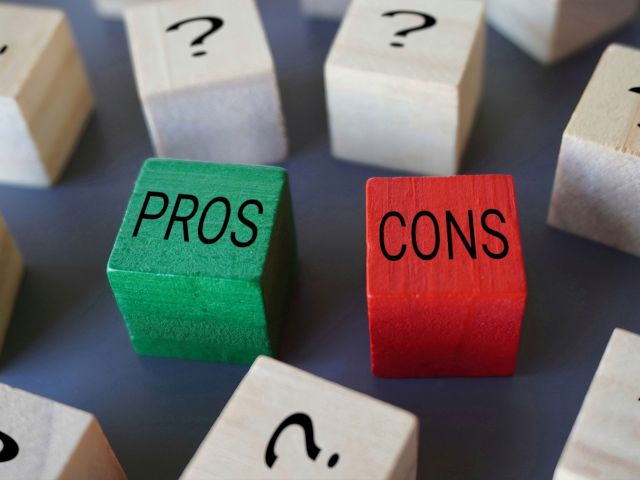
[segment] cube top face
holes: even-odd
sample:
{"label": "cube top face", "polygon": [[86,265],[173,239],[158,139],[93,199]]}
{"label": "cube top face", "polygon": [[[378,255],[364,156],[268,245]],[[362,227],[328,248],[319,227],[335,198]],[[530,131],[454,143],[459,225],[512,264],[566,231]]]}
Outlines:
{"label": "cube top face", "polygon": [[[417,459],[417,432],[418,422],[414,415],[266,357],[259,357],[239,386],[182,476],[182,480],[195,480],[203,478],[271,479],[288,478],[361,479],[379,478],[408,479]],[[313,433],[314,442],[320,450],[314,462],[306,452],[303,433],[304,422],[309,422],[307,429]]]}
{"label": "cube top face", "polygon": [[[425,83],[456,87],[462,79],[478,29],[483,28],[484,14],[482,2],[472,2],[457,0],[405,0],[391,3],[387,0],[354,0],[346,14],[326,65],[332,67],[364,71],[388,77],[400,77]],[[420,26],[426,27],[406,33],[402,33]]]}
{"label": "cube top face", "polygon": [[[72,456],[83,436],[95,419],[91,414],[0,383],[0,431],[11,438],[18,447],[18,455],[11,460],[0,462],[0,478],[60,478],[68,459]],[[6,449],[7,444],[3,442]]]}
{"label": "cube top face", "polygon": [[640,86],[640,50],[613,44],[605,51],[565,131],[565,135],[576,137],[608,148],[638,157],[640,153]]}
{"label": "cube top face", "polygon": [[19,93],[45,49],[50,42],[56,30],[65,21],[62,12],[52,9],[28,7],[20,5],[0,4],[0,31],[2,35],[0,42],[0,91],[0,97],[16,97]]}
{"label": "cube top face", "polygon": [[254,0],[183,0],[176,2],[162,2],[134,7],[126,10],[125,19],[140,95],[145,96],[215,83],[246,79],[273,73],[273,62],[261,21]]}
{"label": "cube top face", "polygon": [[554,480],[568,480],[578,478],[586,480],[610,479],[631,480],[640,478],[640,438],[637,433],[640,422],[640,336],[621,329],[615,329],[585,399],[555,473]]}
{"label": "cube top face", "polygon": [[156,159],[146,161],[139,175],[109,261],[108,270],[186,276],[208,277],[256,282],[261,277],[281,196],[288,187],[286,170],[276,167],[232,165]]}
{"label": "cube top face", "polygon": [[493,295],[522,296],[526,291],[519,225],[512,177],[507,175],[479,175],[475,176],[382,178],[371,179],[367,184],[367,290],[369,296],[384,297],[408,296],[419,298],[465,297]]}

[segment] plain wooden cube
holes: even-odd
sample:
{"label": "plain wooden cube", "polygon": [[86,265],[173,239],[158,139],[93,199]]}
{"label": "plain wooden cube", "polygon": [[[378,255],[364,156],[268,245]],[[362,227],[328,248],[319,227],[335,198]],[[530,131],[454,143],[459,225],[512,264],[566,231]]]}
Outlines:
{"label": "plain wooden cube", "polygon": [[[295,479],[308,478],[366,480],[384,479],[407,480],[416,479],[418,428],[418,420],[414,415],[267,357],[258,357],[183,473],[181,480],[220,479]],[[313,444],[306,448],[305,435],[309,435]]]}
{"label": "plain wooden cube", "polygon": [[21,255],[2,217],[0,215],[0,351],[3,346],[7,330],[9,326],[14,304],[23,275],[24,269]]}
{"label": "plain wooden cube", "polygon": [[551,226],[607,245],[635,255],[640,255],[640,152],[640,95],[629,90],[640,86],[640,50],[614,45],[606,49],[564,133],[552,195],[548,221]]}
{"label": "plain wooden cube", "polygon": [[111,19],[120,19],[123,17],[125,9],[131,7],[145,4],[154,3],[167,0],[94,0],[94,2],[96,9],[101,16]]}
{"label": "plain wooden cube", "polygon": [[487,15],[489,23],[497,30],[531,56],[543,64],[551,64],[562,60],[606,35],[633,19],[638,7],[638,0],[543,0],[487,0]]}
{"label": "plain wooden cube", "polygon": [[[267,163],[283,160],[287,151],[283,119],[273,62],[261,21],[254,0],[186,0],[153,4],[127,9],[125,18],[138,87],[148,126],[158,156],[206,161],[240,163]],[[224,21],[222,26],[202,40],[201,44],[191,45],[214,26],[210,20],[198,20],[177,26],[179,22],[205,16]]]}
{"label": "plain wooden cube", "polygon": [[304,14],[309,16],[326,18],[331,19],[337,19],[342,18],[348,7],[351,0],[301,0],[301,7]]}
{"label": "plain wooden cube", "polygon": [[[402,4],[401,10],[415,10],[432,16],[436,21],[435,26],[403,36],[395,35],[405,29],[421,25],[424,17],[411,14],[382,15],[397,10],[398,6],[385,0],[354,0],[344,19],[325,66],[326,88],[332,147],[335,156],[342,159],[422,174],[449,175],[457,172],[460,159],[469,136],[481,94],[485,45],[485,28],[482,3],[459,0],[406,0]],[[390,44],[400,42],[405,47],[395,47]]]}
{"label": "plain wooden cube", "polygon": [[556,469],[553,480],[638,480],[640,476],[640,336],[617,328],[613,333],[585,399]]}
{"label": "plain wooden cube", "polygon": [[4,457],[0,464],[0,478],[7,479],[52,480],[71,480],[80,479],[103,480],[118,480],[126,478],[100,426],[93,415],[88,413],[0,383],[0,436],[4,448],[0,452]]}
{"label": "plain wooden cube", "polygon": [[71,31],[63,13],[57,10],[6,4],[0,4],[0,51],[0,113],[0,182],[14,183],[32,186],[47,186],[55,182],[60,175],[84,127],[93,106],[93,99],[82,62],[77,51]]}

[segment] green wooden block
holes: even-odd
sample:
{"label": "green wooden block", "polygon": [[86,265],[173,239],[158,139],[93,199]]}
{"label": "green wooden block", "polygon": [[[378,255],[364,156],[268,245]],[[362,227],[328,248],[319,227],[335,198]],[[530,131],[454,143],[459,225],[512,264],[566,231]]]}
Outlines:
{"label": "green wooden block", "polygon": [[272,355],[276,352],[295,270],[296,248],[292,210],[286,170],[274,167],[204,163],[150,158],[142,167],[109,260],[107,274],[117,302],[127,325],[134,348],[139,354],[249,364],[260,354]]}

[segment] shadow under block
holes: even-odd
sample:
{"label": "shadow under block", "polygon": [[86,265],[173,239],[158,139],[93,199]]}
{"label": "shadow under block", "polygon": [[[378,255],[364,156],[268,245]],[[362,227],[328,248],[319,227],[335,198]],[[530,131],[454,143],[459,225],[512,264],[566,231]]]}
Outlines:
{"label": "shadow under block", "polygon": [[138,178],[109,261],[108,278],[138,354],[249,364],[260,354],[273,355],[277,349],[281,329],[285,316],[296,263],[295,237],[290,196],[286,170],[275,167],[219,164],[152,159],[145,163]]}
{"label": "shadow under block", "polygon": [[[164,2],[131,8],[126,11],[125,18],[138,89],[156,155],[194,160],[235,163],[268,163],[283,160],[287,153],[287,142],[273,60],[254,0],[185,0],[177,2]],[[217,25],[222,24],[199,44],[195,40]],[[197,20],[182,24],[178,22],[205,16],[216,19],[216,25],[210,20]]]}
{"label": "shadow under block", "polygon": [[351,0],[301,0],[301,7],[304,14],[308,16],[332,19],[338,19],[342,18],[348,7]]}
{"label": "shadow under block", "polygon": [[18,293],[24,270],[22,259],[19,251],[2,217],[0,217],[0,352],[2,349],[5,338],[10,322],[16,297]]}
{"label": "shadow under block", "polygon": [[[0,478],[8,480],[71,480],[80,479],[103,480],[122,480],[126,478],[100,426],[93,415],[88,413],[24,391],[0,383],[0,433],[3,459],[0,463]],[[14,457],[16,445],[18,453]]]}
{"label": "shadow under block", "polygon": [[636,87],[640,88],[640,50],[614,45],[605,51],[564,133],[550,205],[548,224],[554,227],[604,244],[640,257],[640,148],[640,95],[629,90]]}
{"label": "shadow under block", "polygon": [[[302,479],[399,480],[415,480],[416,474],[419,421],[413,414],[315,376],[267,357],[259,357],[238,387],[182,475],[181,480],[219,479],[234,480]],[[311,434],[313,442],[319,451],[305,449],[305,429]]]}
{"label": "shadow under block", "polygon": [[585,399],[556,469],[553,480],[636,480],[640,478],[640,336],[617,328],[611,338]]}
{"label": "shadow under block", "polygon": [[526,296],[526,284],[513,179],[505,174],[435,178],[417,177],[370,179],[366,187],[367,228],[367,288],[372,366],[374,375],[385,377],[483,376],[506,376],[514,373]]}
{"label": "shadow under block", "polygon": [[487,15],[489,23],[498,31],[539,62],[545,64],[551,64],[562,60],[584,47],[594,42],[632,20],[637,12],[638,0],[548,0],[542,1],[520,0],[487,0]]}
{"label": "shadow under block", "polygon": [[85,72],[70,29],[63,13],[58,10],[1,4],[0,9],[0,50],[6,47],[0,55],[0,182],[42,187],[52,185],[60,176],[93,108],[93,99]]}
{"label": "shadow under block", "polygon": [[[461,156],[470,133],[482,90],[485,44],[485,27],[482,3],[457,0],[407,0],[402,3],[402,10],[416,10],[435,18],[435,25],[403,37],[394,34],[423,23],[423,17],[414,14],[382,15],[398,9],[386,0],[354,0],[347,12],[325,65],[325,78],[332,151],[337,158],[421,174],[448,175],[457,173]],[[394,47],[390,43],[401,43],[404,47]]]}

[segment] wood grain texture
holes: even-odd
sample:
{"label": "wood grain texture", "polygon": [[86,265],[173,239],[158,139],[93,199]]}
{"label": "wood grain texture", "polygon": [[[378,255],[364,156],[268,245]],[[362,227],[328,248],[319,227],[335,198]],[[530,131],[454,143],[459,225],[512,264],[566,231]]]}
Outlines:
{"label": "wood grain texture", "polygon": [[613,333],[590,387],[561,457],[554,476],[554,480],[637,480],[640,476],[640,336],[617,328]]}
{"label": "wood grain texture", "polygon": [[48,186],[55,182],[60,176],[93,108],[93,99],[85,72],[70,29],[63,12],[57,10],[4,4],[0,8],[0,30],[2,34],[2,43],[7,45],[7,49],[0,57],[0,182],[14,183],[31,186]]}
{"label": "wood grain texture", "polygon": [[[337,158],[424,174],[448,175],[456,173],[471,129],[482,90],[485,43],[485,27],[482,4],[478,2],[434,0],[406,0],[401,7],[384,0],[354,0],[344,19],[325,66],[326,92],[333,153]],[[423,17],[412,15],[382,16],[387,12],[399,9],[421,11],[435,18],[437,23],[432,27],[401,37],[393,35],[404,29],[420,25]],[[390,46],[393,41],[405,44],[402,48]]]}
{"label": "wood grain texture", "polygon": [[[241,383],[182,475],[181,480],[220,479],[321,479],[416,480],[418,419],[412,414],[317,377],[272,359],[259,357]],[[305,451],[305,440],[302,428],[296,425],[288,426],[277,438],[274,451],[277,457],[271,469],[266,466],[265,454],[271,438],[283,420],[296,413],[303,413],[311,419],[314,439],[320,451],[314,462]],[[333,468],[328,467],[328,460],[336,453],[340,456]]]}
{"label": "wood grain texture", "polygon": [[548,220],[549,225],[571,233],[576,234],[635,255],[640,255],[640,212],[637,207],[640,202],[640,126],[640,95],[629,90],[640,85],[640,50],[614,45],[604,53],[564,133],[552,195]]}
{"label": "wood grain texture", "polygon": [[471,376],[510,375],[514,372],[526,295],[526,284],[516,203],[512,177],[503,175],[485,175],[436,178],[372,178],[367,184],[367,290],[373,374],[386,377]]}
{"label": "wood grain texture", "polygon": [[338,19],[343,17],[349,5],[351,0],[301,0],[301,8],[304,14],[309,16],[333,19]]}
{"label": "wood grain texture", "polygon": [[22,258],[15,242],[2,217],[0,215],[0,351],[1,351],[10,322],[16,297],[23,277],[24,269]]}
{"label": "wood grain texture", "polygon": [[519,0],[487,0],[487,17],[491,25],[535,59],[544,64],[553,64],[564,59],[632,20],[638,9],[638,0],[551,0],[541,1]]}
{"label": "wood grain texture", "polygon": [[16,442],[19,448],[18,455],[11,460],[0,462],[0,477],[9,480],[18,479],[41,480],[70,480],[81,479],[104,480],[121,480],[126,478],[97,421],[91,414],[0,383],[0,431],[9,436]]}
{"label": "wood grain texture", "polygon": [[[295,233],[286,170],[276,167],[246,166],[151,159],[144,164],[134,189],[107,267],[109,280],[125,320],[136,351],[141,354],[250,364],[258,354],[275,354],[286,312],[296,259]],[[170,222],[173,212],[182,217],[192,217],[186,223]],[[179,194],[191,196],[179,201]]]}
{"label": "wood grain texture", "polygon": [[[283,160],[288,150],[274,66],[264,30],[254,0],[184,0],[177,2],[166,2],[135,7],[127,10],[125,18],[138,89],[149,130],[157,156],[230,163],[269,163]],[[219,18],[225,23],[199,45],[190,46],[195,39],[209,30],[211,23],[202,20],[180,26],[177,30],[165,31],[179,21],[202,16]],[[192,54],[205,52],[197,57]]]}

